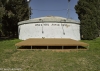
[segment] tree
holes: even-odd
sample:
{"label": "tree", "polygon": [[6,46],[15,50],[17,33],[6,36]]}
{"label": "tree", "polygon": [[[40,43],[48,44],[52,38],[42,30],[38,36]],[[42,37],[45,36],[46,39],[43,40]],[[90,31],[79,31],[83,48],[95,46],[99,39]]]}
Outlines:
{"label": "tree", "polygon": [[[94,1],[96,0],[79,0],[77,5],[75,7],[76,12],[78,15],[78,17],[80,21],[80,32],[82,33],[80,33],[82,37],[82,39],[90,39],[88,40],[92,39],[96,39],[94,38],[98,37],[99,33],[99,29],[100,27],[98,27],[100,24],[98,22],[99,19],[97,18],[100,18],[100,16],[99,12],[100,14],[100,10],[98,13],[98,10],[96,4],[99,3],[100,3],[100,2],[97,1],[100,1],[100,0]],[[99,4],[98,5],[100,8]],[[98,14],[99,14],[98,16],[97,14]]]}
{"label": "tree", "polygon": [[5,8],[4,8],[2,3],[1,0],[0,1],[0,37],[2,33],[2,26],[1,21],[2,23],[2,18],[5,12]]}
{"label": "tree", "polygon": [[0,23],[2,20],[2,18],[4,14],[5,8],[2,6],[0,6]]}
{"label": "tree", "polygon": [[96,11],[95,15],[96,19],[96,23],[98,27],[97,27],[99,30],[99,34],[98,32],[100,38],[100,0],[98,0],[94,2],[94,6],[96,7],[95,10]]}
{"label": "tree", "polygon": [[19,21],[21,21],[29,19],[29,11],[30,9],[27,2],[24,0],[1,0],[2,3],[5,9],[5,13],[2,18],[2,29],[5,36],[13,36],[13,37],[17,35],[18,35],[18,25],[17,25]]}

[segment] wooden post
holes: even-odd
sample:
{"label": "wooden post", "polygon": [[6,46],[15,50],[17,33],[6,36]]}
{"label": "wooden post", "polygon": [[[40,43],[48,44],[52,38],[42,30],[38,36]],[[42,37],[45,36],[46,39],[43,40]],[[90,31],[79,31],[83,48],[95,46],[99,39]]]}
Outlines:
{"label": "wooden post", "polygon": [[31,49],[32,51],[32,47],[31,45]]}
{"label": "wooden post", "polygon": [[62,46],[62,50],[64,47],[65,46]]}
{"label": "wooden post", "polygon": [[78,50],[78,45],[77,48]]}
{"label": "wooden post", "polygon": [[49,48],[47,45],[47,50]]}

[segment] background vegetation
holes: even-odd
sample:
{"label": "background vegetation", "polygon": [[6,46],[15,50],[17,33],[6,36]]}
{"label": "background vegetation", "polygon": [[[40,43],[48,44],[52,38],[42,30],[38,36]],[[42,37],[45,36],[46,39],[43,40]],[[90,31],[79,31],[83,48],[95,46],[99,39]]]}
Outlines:
{"label": "background vegetation", "polygon": [[28,1],[27,3],[26,0],[0,0],[0,23],[1,21],[0,26],[0,32],[2,36],[11,37],[19,36],[18,35],[18,25],[17,25],[19,21],[21,21],[29,19],[30,13],[30,9],[28,5]]}
{"label": "background vegetation", "polygon": [[93,39],[94,39],[98,37],[99,35],[100,37],[100,0],[95,0],[97,1],[93,0],[79,0],[76,6],[75,7],[76,12],[78,15],[78,17],[80,21],[80,30],[82,38],[83,39],[90,39],[88,40]]}

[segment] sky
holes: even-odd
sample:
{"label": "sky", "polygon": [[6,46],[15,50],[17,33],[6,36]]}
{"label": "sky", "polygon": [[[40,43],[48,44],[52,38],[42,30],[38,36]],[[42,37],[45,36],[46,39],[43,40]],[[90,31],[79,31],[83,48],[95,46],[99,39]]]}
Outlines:
{"label": "sky", "polygon": [[[68,18],[68,0],[31,0],[29,4],[32,10],[31,9],[32,13],[31,18],[35,18],[47,16],[58,16]],[[69,18],[71,18],[75,20],[78,20],[78,14],[77,16],[76,12],[74,8],[76,4],[77,6],[77,1],[79,0],[70,0],[69,5],[70,9],[69,10]]]}

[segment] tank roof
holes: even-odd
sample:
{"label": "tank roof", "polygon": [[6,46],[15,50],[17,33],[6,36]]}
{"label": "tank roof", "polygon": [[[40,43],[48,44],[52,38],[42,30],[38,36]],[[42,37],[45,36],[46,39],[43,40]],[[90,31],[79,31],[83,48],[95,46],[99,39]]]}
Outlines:
{"label": "tank roof", "polygon": [[46,22],[51,23],[49,22],[56,23],[74,23],[79,24],[80,22],[81,21],[77,21],[72,19],[68,19],[63,17],[55,16],[44,16],[46,17],[41,17],[27,20],[19,22],[18,25],[24,24],[35,23],[42,23]]}

